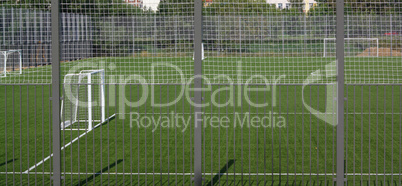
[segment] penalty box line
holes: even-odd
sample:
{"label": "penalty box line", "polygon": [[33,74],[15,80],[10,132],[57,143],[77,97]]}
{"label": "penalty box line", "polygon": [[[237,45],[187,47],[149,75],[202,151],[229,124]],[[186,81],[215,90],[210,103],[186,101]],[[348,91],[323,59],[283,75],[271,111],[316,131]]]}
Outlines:
{"label": "penalty box line", "polygon": [[[103,124],[107,122],[111,119],[115,117],[115,114],[111,115],[113,116],[108,117],[105,121],[98,124],[94,126],[92,130],[90,131],[86,131],[82,134],[77,137],[70,142],[65,145],[60,149],[61,151],[63,150],[72,144],[76,141],[80,139],[80,138],[84,136],[93,130],[97,128]],[[32,166],[27,170],[22,173],[27,173],[32,170],[37,168],[40,165],[52,157],[53,157],[53,153],[51,153],[51,154],[39,162]]]}

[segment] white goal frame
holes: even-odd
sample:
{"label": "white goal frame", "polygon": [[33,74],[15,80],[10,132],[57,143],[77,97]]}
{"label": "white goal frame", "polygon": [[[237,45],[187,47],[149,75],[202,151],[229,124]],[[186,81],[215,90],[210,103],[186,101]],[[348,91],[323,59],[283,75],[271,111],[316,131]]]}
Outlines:
{"label": "white goal frame", "polygon": [[12,53],[16,53],[16,51],[19,55],[19,74],[22,74],[22,50],[7,50],[5,51],[0,51],[0,54],[4,56],[4,68],[2,72],[0,72],[0,77],[5,77],[8,75],[6,74],[11,72],[8,72],[7,71],[7,63],[8,55]]}
{"label": "white goal frame", "polygon": [[[206,59],[205,58],[204,53],[204,46],[203,42],[201,48],[202,56],[202,60]],[[194,52],[193,54],[193,58],[192,58],[194,61]]]}
{"label": "white goal frame", "polygon": [[[376,45],[377,51],[376,57],[379,57],[379,39],[377,38],[344,38],[345,41],[350,40],[363,40],[372,41],[376,41]],[[326,53],[327,48],[326,47],[327,41],[336,41],[336,38],[324,38],[324,46],[323,57],[327,57],[326,55],[327,51]]]}
{"label": "white goal frame", "polygon": [[[69,127],[75,123],[78,122],[85,122],[89,123],[87,128],[77,129],[72,128],[67,130],[86,130],[91,131],[94,127],[93,122],[96,122],[103,123],[111,118],[112,117],[110,117],[106,119],[105,114],[105,74],[103,69],[99,69],[101,70],[83,70],[79,72],[81,73],[75,74],[69,74],[65,75],[64,84],[67,84],[66,79],[69,79],[65,77],[74,76],[78,76],[78,81],[76,84],[79,86],[87,86],[88,93],[87,97],[88,99],[87,101],[88,119],[86,120],[77,119],[77,113],[75,113],[73,120],[74,121],[68,120],[67,120],[61,123],[61,129],[63,130]],[[95,120],[93,119],[92,108],[93,105],[92,100],[92,75],[98,73],[100,73],[101,77],[100,88],[100,100],[101,116],[100,120]],[[76,107],[74,111],[77,112],[79,105],[79,101],[76,97],[74,106]],[[64,99],[66,99],[65,97],[62,101],[61,106],[61,117],[63,117]],[[87,77],[87,82],[82,82],[80,81],[86,77]]]}

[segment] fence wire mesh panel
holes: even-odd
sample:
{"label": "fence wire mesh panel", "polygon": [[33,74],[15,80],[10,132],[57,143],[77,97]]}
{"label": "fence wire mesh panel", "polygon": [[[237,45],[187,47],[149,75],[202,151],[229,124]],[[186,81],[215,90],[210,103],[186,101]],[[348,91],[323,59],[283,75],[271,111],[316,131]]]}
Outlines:
{"label": "fence wire mesh panel", "polygon": [[1,125],[0,130],[1,135],[0,146],[0,185],[27,185],[31,184],[46,185],[50,185],[54,183],[51,178],[53,170],[51,160],[47,161],[41,164],[36,164],[53,153],[52,148],[52,128],[51,121],[52,117],[51,96],[51,41],[51,29],[50,2],[43,0],[36,1],[0,1],[0,99],[1,97],[0,121]]}
{"label": "fence wire mesh panel", "polygon": [[17,83],[51,83],[51,69],[49,65],[51,64],[51,34],[50,30],[51,26],[50,8],[49,10],[50,3],[46,1],[38,1],[37,3],[26,1],[21,2],[16,4],[11,1],[3,1],[0,8],[1,16],[1,35],[0,70],[1,76],[0,83],[14,84]]}
{"label": "fence wire mesh panel", "polygon": [[[336,78],[337,73],[336,48],[334,44],[330,46],[331,55],[323,56],[325,38],[336,38],[336,13],[334,7],[336,3],[295,1],[291,2],[242,1],[214,2],[203,7],[204,22],[203,27],[203,39],[205,54],[203,62],[203,74],[208,79],[203,96],[209,105],[203,108],[204,117],[203,140],[203,172],[207,185],[229,184],[234,185],[303,185],[307,184],[324,185],[333,185],[336,177],[336,145],[337,103],[334,99],[337,93]],[[317,11],[327,11],[318,15]]]}
{"label": "fence wire mesh panel", "polygon": [[345,1],[307,0],[231,0],[166,0],[158,1],[124,0],[71,1],[67,0],[0,1],[0,95],[1,99],[0,126],[0,185],[255,185],[401,185],[402,153],[402,24],[402,2],[386,0]]}
{"label": "fence wire mesh panel", "polygon": [[[182,94],[186,85],[194,73],[193,45],[194,29],[194,3],[189,1],[185,2],[162,1],[145,5],[142,1],[96,1],[83,3],[78,1],[62,1],[60,10],[65,17],[61,17],[61,85],[63,98],[61,108],[61,173],[64,178],[60,181],[64,185],[110,185],[192,185],[194,174],[193,158],[194,140],[194,108],[186,99],[194,96]],[[91,48],[87,51],[87,46],[78,44],[79,39],[87,40]],[[78,24],[83,22],[84,28]]]}
{"label": "fence wire mesh panel", "polygon": [[[345,88],[345,114],[345,172],[348,184],[359,185],[365,184],[370,185],[401,185],[401,131],[401,88],[401,72],[402,68],[400,55],[401,49],[401,11],[402,3],[398,1],[380,1],[358,2],[345,0],[345,80],[347,84]],[[347,47],[348,41],[363,39],[372,41],[355,45],[355,51]],[[357,55],[346,56],[353,53]]]}

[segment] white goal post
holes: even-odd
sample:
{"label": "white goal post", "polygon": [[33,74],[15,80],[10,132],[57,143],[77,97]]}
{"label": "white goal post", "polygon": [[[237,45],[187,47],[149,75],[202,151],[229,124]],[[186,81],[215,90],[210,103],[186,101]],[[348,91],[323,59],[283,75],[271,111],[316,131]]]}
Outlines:
{"label": "white goal post", "polygon": [[[201,53],[202,57],[202,61],[203,60],[205,59],[204,52],[204,45],[203,42],[201,48],[202,46],[201,50],[202,48],[202,55]],[[193,58],[192,58],[194,61],[194,52],[193,54]]]}
{"label": "white goal post", "polygon": [[[379,57],[379,39],[377,38],[345,38],[345,56],[357,56],[351,54],[357,54],[360,52],[364,52],[364,49],[368,50],[368,52],[372,52],[369,48],[374,48],[373,55],[369,55]],[[324,42],[323,57],[334,57],[336,52],[336,38],[324,38]]]}
{"label": "white goal post", "polygon": [[113,117],[114,115],[106,118],[105,111],[105,73],[103,69],[98,70],[83,70],[76,74],[68,74],[64,76],[63,97],[61,105],[61,116],[63,119],[61,126],[61,130],[85,130],[89,131],[96,127],[95,122],[101,124]]}
{"label": "white goal post", "polygon": [[[0,59],[0,77],[6,77],[8,73],[9,74],[22,74],[22,50],[6,50],[4,51],[0,51],[1,57],[3,59]],[[17,63],[14,62],[9,60],[9,55],[14,54],[12,53],[17,53],[19,58]]]}

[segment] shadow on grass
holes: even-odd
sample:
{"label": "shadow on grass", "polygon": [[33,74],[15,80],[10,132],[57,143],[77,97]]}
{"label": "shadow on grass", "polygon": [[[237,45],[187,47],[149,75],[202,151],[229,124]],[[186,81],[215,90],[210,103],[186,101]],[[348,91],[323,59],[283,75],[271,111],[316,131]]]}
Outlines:
{"label": "shadow on grass", "polygon": [[116,120],[116,115],[110,118],[108,119],[110,120],[105,121],[98,126],[94,128],[93,129],[101,127],[104,125],[111,123],[115,118]]}
{"label": "shadow on grass", "polygon": [[211,181],[210,179],[210,182],[205,185],[212,185],[217,184],[222,176],[224,176],[224,173],[226,173],[230,167],[234,164],[235,160],[233,159],[231,160],[229,160],[226,165],[225,165],[221,168],[220,172],[215,175]]}
{"label": "shadow on grass", "polygon": [[173,172],[171,176],[170,175],[170,179],[166,176],[160,176],[159,174],[155,174],[154,178],[152,173],[150,173],[146,176],[144,176],[142,175],[140,179],[137,180],[136,185],[146,186],[149,185],[192,185],[192,183],[191,179],[186,179],[191,177],[187,176],[183,177],[182,175],[178,174],[176,180],[176,176]]}
{"label": "shadow on grass", "polygon": [[[259,178],[258,180],[254,178],[250,180],[248,179],[244,179],[243,182],[240,178],[235,179],[231,178],[229,179],[224,178],[226,179],[220,181],[222,182],[218,184],[214,182],[214,185],[222,185],[233,186],[254,185],[275,186],[281,186],[279,185],[288,186],[308,186],[312,185],[316,186],[320,186],[335,185],[334,183],[329,181],[325,182],[321,180],[315,181],[317,180],[310,180],[312,181],[307,180],[303,182],[303,181],[296,180],[298,181],[292,181],[286,182],[288,181],[274,180],[275,181],[269,180],[264,180],[263,178]],[[204,185],[207,186],[209,185]]]}
{"label": "shadow on grass", "polygon": [[9,160],[0,164],[0,167],[13,162],[17,160],[16,158]]}
{"label": "shadow on grass", "polygon": [[94,179],[102,174],[102,173],[107,171],[123,161],[124,160],[120,159],[115,162],[105,167],[100,171],[97,172],[92,175],[89,176],[81,181],[78,185],[85,185],[90,182]]}

